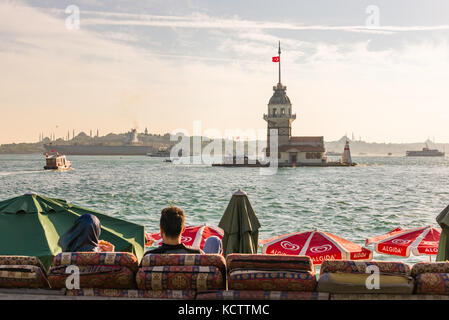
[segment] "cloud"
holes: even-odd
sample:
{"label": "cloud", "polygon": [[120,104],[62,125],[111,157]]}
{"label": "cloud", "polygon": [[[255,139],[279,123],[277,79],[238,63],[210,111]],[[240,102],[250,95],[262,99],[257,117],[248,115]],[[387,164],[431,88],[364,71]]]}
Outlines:
{"label": "cloud", "polygon": [[[289,22],[267,21],[262,21],[243,19],[237,16],[224,18],[212,16],[197,12],[187,16],[163,15],[137,14],[130,13],[114,12],[83,10],[83,25],[90,26],[98,25],[109,26],[119,25],[124,26],[166,27],[177,28],[194,28],[217,29],[250,30],[250,29],[265,30],[315,31],[338,31],[387,35],[399,32],[436,31],[449,31],[449,25],[411,25],[407,26],[381,25],[377,27],[361,25],[334,25],[308,24]],[[50,9],[49,11],[56,14],[63,14],[64,12],[59,9]]]}
{"label": "cloud", "polygon": [[[101,132],[121,132],[135,126],[159,133],[163,133],[179,127],[189,130],[193,120],[203,120],[203,128],[216,128],[222,131],[226,128],[266,128],[261,116],[265,112],[272,86],[277,80],[277,65],[270,62],[278,39],[283,43],[283,77],[298,117],[293,130],[296,135],[324,135],[327,140],[338,138],[347,130],[375,140],[418,140],[421,135],[449,138],[444,121],[449,115],[446,107],[449,100],[447,91],[449,55],[447,40],[441,39],[410,43],[404,42],[400,48],[389,48],[373,51],[368,40],[363,41],[330,43],[323,40],[311,42],[292,38],[288,33],[271,34],[266,28],[247,28],[234,33],[231,29],[209,29],[216,42],[216,51],[196,55],[179,46],[175,52],[155,54],[152,47],[143,47],[136,45],[140,36],[132,31],[83,28],[74,32],[65,28],[64,18],[39,9],[2,2],[0,6],[0,67],[2,74],[0,81],[0,107],[2,114],[0,129],[0,143],[36,140],[40,131],[54,130],[56,122],[59,126],[57,136],[65,136],[68,129],[88,131],[99,128]],[[194,46],[207,47],[198,35],[189,39]],[[206,16],[193,19],[191,23],[210,19]],[[184,21],[182,17],[169,17],[173,21]],[[170,43],[177,43],[176,33]]]}

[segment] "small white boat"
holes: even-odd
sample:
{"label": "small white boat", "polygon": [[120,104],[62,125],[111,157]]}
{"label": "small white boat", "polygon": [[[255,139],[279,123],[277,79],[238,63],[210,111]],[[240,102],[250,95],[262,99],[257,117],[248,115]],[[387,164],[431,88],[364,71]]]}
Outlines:
{"label": "small white boat", "polygon": [[71,162],[67,160],[67,159],[65,155],[60,155],[59,153],[52,155],[50,155],[46,154],[46,164],[44,167],[45,170],[54,170],[63,171],[71,169]]}

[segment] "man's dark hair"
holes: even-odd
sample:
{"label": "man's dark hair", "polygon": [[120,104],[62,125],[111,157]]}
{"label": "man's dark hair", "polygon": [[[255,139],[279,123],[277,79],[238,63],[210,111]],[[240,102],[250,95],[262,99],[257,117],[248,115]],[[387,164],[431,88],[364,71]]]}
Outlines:
{"label": "man's dark hair", "polygon": [[164,208],[161,213],[160,226],[166,235],[170,238],[177,238],[181,233],[184,226],[184,221],[185,219],[183,210],[179,208],[174,206],[169,206],[171,207]]}

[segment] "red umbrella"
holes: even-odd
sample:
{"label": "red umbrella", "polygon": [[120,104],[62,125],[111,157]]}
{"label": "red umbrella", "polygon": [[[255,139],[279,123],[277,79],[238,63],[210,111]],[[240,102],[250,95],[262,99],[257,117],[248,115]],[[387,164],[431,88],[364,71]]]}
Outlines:
{"label": "red umbrella", "polygon": [[410,250],[415,255],[436,255],[438,251],[438,247],[440,238],[441,230],[429,226],[427,227],[423,227],[406,230],[396,229],[384,235],[366,239],[365,245],[368,245],[374,243],[376,252],[405,257],[410,257]]}
{"label": "red umbrella", "polygon": [[263,244],[262,253],[267,254],[305,255],[310,257],[314,264],[320,264],[325,260],[339,260],[343,259],[358,260],[372,260],[372,251],[362,247],[356,244],[332,234],[320,231],[308,231],[306,232],[292,233],[261,241],[261,244]]}
{"label": "red umbrella", "polygon": [[[187,226],[181,236],[181,242],[186,245],[191,247],[203,249],[205,240],[211,236],[216,236],[222,239],[223,237],[223,229],[216,227],[210,227],[205,224],[200,226]],[[160,245],[162,240],[160,233],[155,233],[151,234],[145,233],[145,246],[150,248],[153,244]]]}

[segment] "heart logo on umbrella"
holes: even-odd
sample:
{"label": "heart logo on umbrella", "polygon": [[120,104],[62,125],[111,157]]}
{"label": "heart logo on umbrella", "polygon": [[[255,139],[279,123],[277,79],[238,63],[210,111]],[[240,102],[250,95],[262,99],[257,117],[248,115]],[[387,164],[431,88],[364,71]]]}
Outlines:
{"label": "heart logo on umbrella", "polygon": [[332,249],[332,246],[330,245],[321,245],[323,246],[318,246],[310,248],[310,251],[314,253],[320,253],[328,251]]}
{"label": "heart logo on umbrella", "polygon": [[400,245],[405,245],[411,242],[411,240],[398,239],[394,239],[393,241],[392,239],[392,243]]}
{"label": "heart logo on umbrella", "polygon": [[181,242],[188,242],[192,241],[192,238],[190,237],[181,236]]}
{"label": "heart logo on umbrella", "polygon": [[421,245],[422,243],[422,245],[431,246],[435,246],[439,244],[439,242],[437,241],[422,241]]}
{"label": "heart logo on umbrella", "polygon": [[280,243],[281,247],[287,250],[297,251],[300,250],[300,246],[296,244],[294,244],[290,242],[285,240]]}

